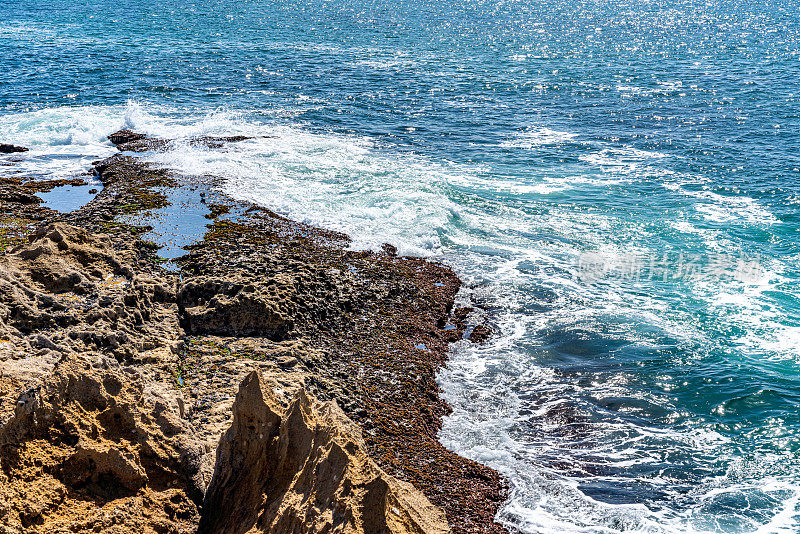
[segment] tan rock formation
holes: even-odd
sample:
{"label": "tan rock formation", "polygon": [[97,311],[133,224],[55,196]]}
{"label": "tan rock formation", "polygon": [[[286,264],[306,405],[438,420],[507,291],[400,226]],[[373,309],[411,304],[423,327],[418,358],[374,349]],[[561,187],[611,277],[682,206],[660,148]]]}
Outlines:
{"label": "tan rock formation", "polygon": [[[305,392],[306,372],[296,368],[326,363],[325,357],[300,340],[276,343],[260,337],[226,341],[215,337],[182,343],[174,294],[167,279],[137,273],[137,253],[132,247],[60,222],[41,227],[27,243],[0,257],[0,534],[48,532],[193,533],[200,523],[202,532],[297,532],[438,534],[449,532],[445,515],[412,486],[388,476],[367,456],[360,430],[334,403],[321,403]],[[229,325],[237,314],[245,321],[261,320],[264,314],[243,305],[252,302],[285,303],[287,316],[312,302],[325,303],[328,294],[321,285],[293,279],[281,284],[248,280],[226,297],[221,287],[184,283],[180,299],[184,303],[193,286],[211,294],[197,299],[207,320]],[[312,322],[315,313],[307,309],[299,316]],[[232,406],[235,385],[246,376]],[[332,316],[341,299],[329,301]],[[187,376],[181,357],[192,362]],[[253,360],[239,358],[233,353],[252,354]],[[313,288],[301,294],[296,288]]]}
{"label": "tan rock formation", "polygon": [[298,313],[291,297],[296,297],[296,291],[291,280],[285,280],[285,276],[267,280],[254,277],[247,278],[237,274],[226,278],[199,277],[189,280],[182,285],[178,293],[178,304],[182,313],[182,323],[187,332],[229,335],[262,336],[274,340],[282,340],[294,326],[293,317]]}
{"label": "tan rock formation", "polygon": [[117,367],[115,362],[101,357],[92,361],[82,356],[72,355],[63,358],[44,381],[20,395],[13,417],[0,430],[0,532],[9,534],[42,532],[175,533],[194,532],[199,517],[198,506],[202,492],[197,476],[201,452],[191,430],[174,411],[169,392],[145,394],[144,380],[135,370]]}
{"label": "tan rock formation", "polygon": [[233,408],[233,424],[220,440],[214,476],[206,494],[199,532],[221,534],[266,533],[378,533],[443,534],[449,531],[444,513],[410,485],[386,474],[366,455],[360,430],[333,402],[319,402],[300,389],[285,411],[258,372],[252,372],[242,383]]}
{"label": "tan rock formation", "polygon": [[159,304],[174,299],[174,292],[146,275],[134,273],[137,264],[136,253],[131,247],[116,249],[110,239],[64,223],[54,223],[40,228],[27,243],[0,257],[0,339],[9,340],[27,356],[39,348],[56,352],[96,350],[108,351],[118,357],[135,356],[139,347],[134,341],[138,338],[166,339],[175,337],[164,332],[178,332],[177,317]]}

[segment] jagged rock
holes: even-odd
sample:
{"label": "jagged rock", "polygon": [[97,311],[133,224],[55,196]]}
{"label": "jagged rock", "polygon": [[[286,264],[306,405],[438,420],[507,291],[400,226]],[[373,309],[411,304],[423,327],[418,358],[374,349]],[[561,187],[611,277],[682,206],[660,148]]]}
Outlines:
{"label": "jagged rock", "polygon": [[161,151],[165,150],[170,144],[168,140],[149,137],[145,134],[136,132],[126,129],[108,135],[108,139],[121,151],[132,152]]}
{"label": "jagged rock", "polygon": [[[125,129],[108,135],[108,139],[122,151],[139,152],[149,151],[153,150],[158,151],[165,150],[172,144],[171,140],[149,137],[144,134]],[[226,143],[238,142],[254,138],[249,136],[237,135],[233,136],[213,137],[215,136],[198,136],[187,140],[190,145],[197,146],[203,146],[214,149],[222,148]]]}
{"label": "jagged rock", "polygon": [[[446,343],[460,338],[473,319],[446,323],[460,282],[450,270],[423,260],[348,250],[347,236],[291,221],[263,208],[235,202],[213,191],[214,178],[202,178],[211,203],[230,204],[231,217],[217,216],[203,240],[189,247],[177,273],[165,270],[141,235],[158,208],[169,205],[168,188],[179,188],[196,196],[195,181],[184,182],[166,170],[124,154],[97,163],[95,170],[104,187],[93,200],[72,214],[59,214],[40,205],[0,201],[0,208],[11,228],[0,241],[0,433],[10,421],[35,414],[50,401],[37,387],[52,382],[52,367],[78,355],[104,364],[110,374],[127,374],[120,365],[136,365],[143,378],[142,399],[175,397],[162,403],[188,423],[204,448],[197,478],[188,471],[174,473],[201,489],[212,480],[219,435],[230,426],[231,409],[238,383],[253,368],[264,370],[285,407],[300,386],[324,399],[335,399],[364,430],[364,445],[382,470],[410,481],[446,512],[452,529],[460,534],[503,532],[492,520],[505,497],[498,474],[445,450],[435,439],[447,406],[438,398],[434,372],[446,361]],[[57,521],[69,522],[71,531],[130,532],[176,532],[183,528],[175,523],[192,514],[182,489],[159,481],[145,460],[148,445],[105,434],[103,428],[80,428],[80,439],[25,438],[23,446],[0,447],[0,464],[17,470],[0,471],[0,532],[65,531]],[[359,526],[361,510],[352,513],[353,520],[334,524],[330,503],[344,501],[347,506],[384,490],[367,491],[367,475],[345,496],[336,479],[299,471],[296,486],[282,478],[284,501],[275,501],[273,512],[260,509],[258,518],[277,517],[273,532],[285,532],[301,518],[309,533],[330,523],[332,532],[391,532],[379,513]],[[251,316],[239,295],[257,300],[251,310],[276,309],[290,331],[270,334],[263,324],[244,316],[243,324],[255,325],[252,336],[225,339],[182,331],[178,319],[197,312],[207,324],[224,323],[232,312]],[[242,286],[222,298],[232,301],[229,311],[216,312],[207,302],[218,295],[201,292],[178,305],[178,292],[189,284],[205,285],[202,276]],[[361,457],[338,445],[315,445],[304,466],[323,474],[321,454],[344,449],[348,459]],[[144,138],[119,145],[120,151],[165,149],[175,141]],[[25,242],[38,221],[64,220],[96,234],[77,235],[72,228],[47,227]],[[1,185],[31,194],[45,186],[6,177]],[[152,426],[136,426],[171,448],[175,436],[150,434]],[[325,443],[316,424],[307,424],[313,443]],[[14,450],[30,453],[24,463],[8,464]],[[90,425],[96,424],[98,407],[79,413]],[[359,480],[361,470],[347,466],[348,480]],[[262,283],[279,278],[274,294]],[[299,500],[304,486],[314,490],[307,500]],[[133,214],[143,218],[132,223],[119,217]],[[289,424],[287,436],[304,435]],[[72,499],[93,490],[99,497]],[[140,409],[152,421],[156,410]],[[293,413],[308,413],[302,402]],[[324,502],[331,491],[338,501]],[[281,426],[289,419],[281,409]],[[63,435],[75,435],[68,424]],[[392,483],[384,494],[395,495]]]}
{"label": "jagged rock", "polygon": [[167,359],[159,360],[162,365],[172,365],[177,357],[172,349],[176,347],[182,334],[176,313],[174,285],[168,277],[152,276],[139,270],[136,249],[123,242],[118,247],[109,239],[63,223],[56,223],[42,227],[31,236],[30,241],[0,256],[0,342],[0,373],[13,373],[26,383],[42,373],[50,373],[54,359],[72,352],[100,351],[126,363],[144,359],[154,361],[148,350],[166,348]]}
{"label": "jagged rock", "polygon": [[29,150],[28,148],[11,144],[0,143],[0,153],[4,153],[7,154],[9,153],[26,152]]}
{"label": "jagged rock", "polygon": [[45,291],[56,293],[78,289],[82,289],[81,284],[102,281],[113,275],[131,277],[133,273],[113,249],[110,240],[106,237],[90,234],[84,230],[61,223],[53,223],[37,230],[33,235],[30,243],[15,250],[9,255],[10,270],[16,267],[17,272],[24,272],[25,277]]}
{"label": "jagged rock", "polygon": [[168,390],[145,390],[143,377],[135,370],[119,367],[114,361],[99,357],[92,361],[77,354],[62,359],[51,374],[18,397],[13,417],[0,430],[0,526],[1,533],[36,532],[193,532],[198,521],[203,485],[198,476],[202,450],[188,425],[180,419],[174,399]]}
{"label": "jagged rock", "polygon": [[489,339],[492,335],[493,331],[490,326],[484,324],[480,324],[475,326],[469,336],[469,340],[475,343],[482,343]]}
{"label": "jagged rock", "polygon": [[268,256],[251,257],[244,254],[234,259],[237,264],[232,273],[216,274],[212,268],[190,265],[194,255],[187,256],[187,270],[197,272],[211,272],[184,279],[178,291],[178,302],[183,327],[190,333],[236,336],[257,336],[277,340],[299,337],[310,331],[340,327],[344,316],[352,311],[359,303],[374,297],[375,292],[357,295],[354,289],[355,275],[349,271],[344,273],[338,269],[325,269],[309,261],[294,261],[283,264],[270,264]]}
{"label": "jagged rock", "polygon": [[108,135],[108,139],[115,145],[118,145],[146,138],[146,134],[138,133],[134,132],[128,129],[124,129]]}
{"label": "jagged rock", "polygon": [[[113,306],[114,301],[126,298],[120,291],[128,285],[133,273],[126,260],[115,251],[108,239],[62,223],[55,223],[39,228],[28,242],[0,258],[0,334],[19,333],[34,333],[38,330],[57,326],[64,327],[77,323],[79,315],[93,316],[98,314],[118,317],[126,313],[124,303]],[[95,297],[103,309],[90,309],[85,306],[76,307],[70,304]],[[62,293],[72,295],[71,300],[61,298]],[[35,346],[47,345],[47,341],[39,340]]]}
{"label": "jagged rock", "polygon": [[198,533],[230,534],[257,533],[384,533],[443,534],[450,531],[444,514],[409,484],[393,478],[378,467],[365,453],[360,429],[332,402],[321,403],[300,389],[285,411],[257,372],[253,372],[242,382],[233,407],[233,424],[220,440],[214,475],[204,500],[204,510]]}

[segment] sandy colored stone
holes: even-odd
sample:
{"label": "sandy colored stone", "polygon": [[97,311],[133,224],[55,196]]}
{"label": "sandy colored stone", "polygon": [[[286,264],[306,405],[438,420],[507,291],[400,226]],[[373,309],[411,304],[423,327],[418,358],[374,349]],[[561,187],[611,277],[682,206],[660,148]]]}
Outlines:
{"label": "sandy colored stone", "polygon": [[398,480],[383,471],[365,453],[361,431],[333,401],[321,402],[300,389],[284,411],[268,384],[257,372],[252,372],[242,382],[233,407],[233,424],[220,440],[214,476],[206,494],[199,532],[220,534],[267,533],[385,533],[442,534],[450,532],[444,513],[409,484]]}
{"label": "sandy colored stone", "polygon": [[188,533],[194,531],[199,517],[198,505],[203,495],[197,479],[201,449],[190,428],[171,407],[176,404],[168,391],[161,395],[145,392],[144,379],[136,370],[120,367],[113,361],[70,355],[59,362],[50,375],[19,395],[13,416],[0,431],[0,533],[69,532],[101,532]]}

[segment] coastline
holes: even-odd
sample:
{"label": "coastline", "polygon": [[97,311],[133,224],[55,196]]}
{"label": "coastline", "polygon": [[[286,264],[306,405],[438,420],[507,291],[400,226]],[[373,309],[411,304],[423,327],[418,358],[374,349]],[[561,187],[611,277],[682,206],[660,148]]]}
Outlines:
{"label": "coastline", "polygon": [[[453,533],[506,531],[492,520],[505,497],[505,484],[496,472],[444,449],[436,437],[449,407],[439,398],[435,374],[447,362],[448,344],[465,335],[467,310],[452,309],[461,282],[449,268],[423,259],[395,256],[391,244],[382,253],[347,251],[349,239],[343,234],[291,221],[261,207],[236,201],[213,191],[213,180],[194,182],[137,160],[130,152],[160,149],[168,140],[148,139],[132,132],[119,132],[110,137],[123,152],[96,163],[93,170],[104,186],[94,199],[74,212],[60,213],[40,206],[34,192],[46,185],[20,181],[2,184],[3,253],[15,254],[37,227],[34,239],[52,239],[53,222],[81,229],[107,240],[116,257],[128,258],[103,282],[133,289],[147,287],[146,298],[120,297],[121,309],[104,318],[104,328],[87,334],[86,319],[106,294],[73,313],[62,301],[60,314],[71,317],[67,336],[62,324],[29,320],[25,330],[13,326],[14,313],[6,313],[3,338],[2,424],[12,421],[9,405],[19,412],[19,392],[44,379],[72,352],[91,352],[142,372],[146,381],[170,392],[177,402],[180,419],[205,446],[196,474],[205,481],[195,487],[206,490],[214,474],[215,447],[229,423],[237,387],[253,369],[268,375],[285,406],[299,387],[322,401],[333,400],[360,429],[367,456],[391,477],[411,483],[445,513]],[[146,238],[163,219],[169,219],[177,199],[208,221],[201,239],[189,245],[172,269],[165,269],[157,254],[160,245]],[[75,278],[68,278],[51,293],[81,301],[82,293],[74,291]],[[197,143],[220,150],[239,138],[198,138]],[[185,491],[201,519],[203,495]],[[488,333],[483,325],[468,325],[477,343]],[[39,515],[48,521],[57,521],[58,510],[44,509]],[[21,364],[35,349],[40,367]],[[4,463],[6,485],[13,481],[13,469]],[[65,491],[86,491],[77,485]]]}

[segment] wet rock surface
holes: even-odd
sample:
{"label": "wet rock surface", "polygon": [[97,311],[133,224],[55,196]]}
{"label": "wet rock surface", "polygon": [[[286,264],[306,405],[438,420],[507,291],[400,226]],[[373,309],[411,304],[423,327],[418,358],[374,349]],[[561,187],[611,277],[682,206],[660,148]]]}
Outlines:
{"label": "wet rock surface", "polygon": [[[121,130],[108,136],[108,139],[122,151],[132,152],[163,151],[169,148],[173,141],[159,138],[149,137],[144,134],[138,133],[128,130]],[[186,140],[187,143],[193,146],[203,146],[208,148],[217,149],[222,148],[228,143],[232,143],[252,139],[252,137],[240,135],[219,137],[209,136],[203,136],[193,137]]]}
{"label": "wet rock surface", "polygon": [[379,465],[393,476],[412,483],[435,504],[444,508],[454,532],[498,532],[503,530],[492,521],[506,491],[497,473],[446,450],[436,438],[443,417],[450,408],[439,399],[435,372],[446,362],[449,343],[462,339],[469,322],[466,316],[451,329],[445,329],[460,282],[450,269],[416,258],[397,258],[382,254],[346,250],[347,237],[288,221],[263,209],[253,209],[246,218],[214,220],[203,242],[193,245],[181,261],[185,283],[208,277],[221,278],[232,270],[255,286],[256,281],[274,276],[292,280],[301,272],[305,281],[295,286],[301,295],[287,339],[305,339],[322,354],[319,359],[299,364],[315,377],[312,391],[323,399],[334,399],[363,428],[366,448]]}
{"label": "wet rock surface", "polygon": [[134,141],[138,141],[147,137],[146,135],[141,133],[137,133],[127,129],[124,129],[111,134],[107,138],[115,145],[120,145]]}
{"label": "wet rock surface", "polygon": [[0,143],[0,153],[5,154],[13,153],[26,152],[29,150],[28,148],[11,144],[4,143]]}
{"label": "wet rock surface", "polygon": [[[286,422],[292,412],[304,416],[305,428],[323,428],[331,419],[330,400],[340,407],[347,438],[318,439],[305,457],[309,466],[322,470],[322,455],[342,439],[356,444],[337,465],[353,480],[380,480],[378,493],[353,489],[344,497],[342,487],[313,478],[308,481],[315,494],[330,496],[277,514],[281,498],[268,510],[257,507],[259,532],[285,532],[286,525],[308,525],[306,532],[326,531],[329,522],[335,532],[439,532],[442,525],[376,515],[366,523],[361,511],[340,516],[331,503],[354,510],[378,494],[387,503],[400,495],[427,510],[442,510],[453,532],[503,532],[492,520],[505,495],[505,485],[497,473],[446,450],[436,439],[442,417],[450,409],[438,396],[435,372],[446,363],[448,344],[471,335],[479,342],[490,333],[475,326],[471,312],[451,311],[460,282],[450,269],[421,259],[398,257],[391,247],[380,253],[350,251],[346,235],[293,222],[268,210],[232,200],[215,191],[213,182],[188,184],[164,170],[122,154],[95,163],[93,171],[104,187],[90,203],[69,214],[57,213],[24,196],[36,187],[23,180],[4,180],[0,188],[0,265],[0,419],[6,447],[16,450],[35,439],[25,434],[17,408],[20,393],[52,383],[63,389],[71,382],[58,377],[86,375],[103,386],[92,398],[123,396],[130,412],[151,422],[156,396],[178,421],[173,437],[188,446],[163,452],[183,459],[169,464],[173,477],[167,486],[155,484],[140,455],[146,438],[110,437],[94,448],[117,453],[88,454],[81,465],[101,464],[111,454],[127,459],[109,471],[128,493],[110,495],[95,508],[45,507],[25,521],[43,530],[74,508],[86,517],[118,504],[154,532],[175,532],[210,521],[206,489],[220,464],[216,446],[222,442],[231,455],[248,456],[235,441],[219,439],[231,427],[239,384],[255,370],[274,397],[272,412]],[[166,271],[156,253],[160,245],[142,239],[148,217],[169,204],[170,193],[180,189],[197,196],[199,187],[208,223],[207,233],[178,260],[179,270]],[[21,481],[53,476],[67,493],[104,485],[105,469],[80,479],[48,475],[37,459],[3,464],[0,487],[16,489]],[[26,494],[17,488],[2,509],[22,528]],[[104,375],[135,376],[135,384],[115,392],[104,388]],[[121,151],[129,143],[168,143],[129,132],[116,133]],[[97,431],[88,430],[58,454],[75,455],[78,444],[103,434],[96,421]],[[186,495],[177,499],[178,516],[162,505],[166,487]],[[157,425],[137,423],[156,442],[166,435]],[[283,497],[289,502],[302,488],[283,484]],[[116,524],[95,522],[92,529],[113,532]],[[50,389],[45,402],[54,405],[58,393]],[[125,222],[132,213],[144,224]],[[246,457],[242,462],[265,462]]]}

